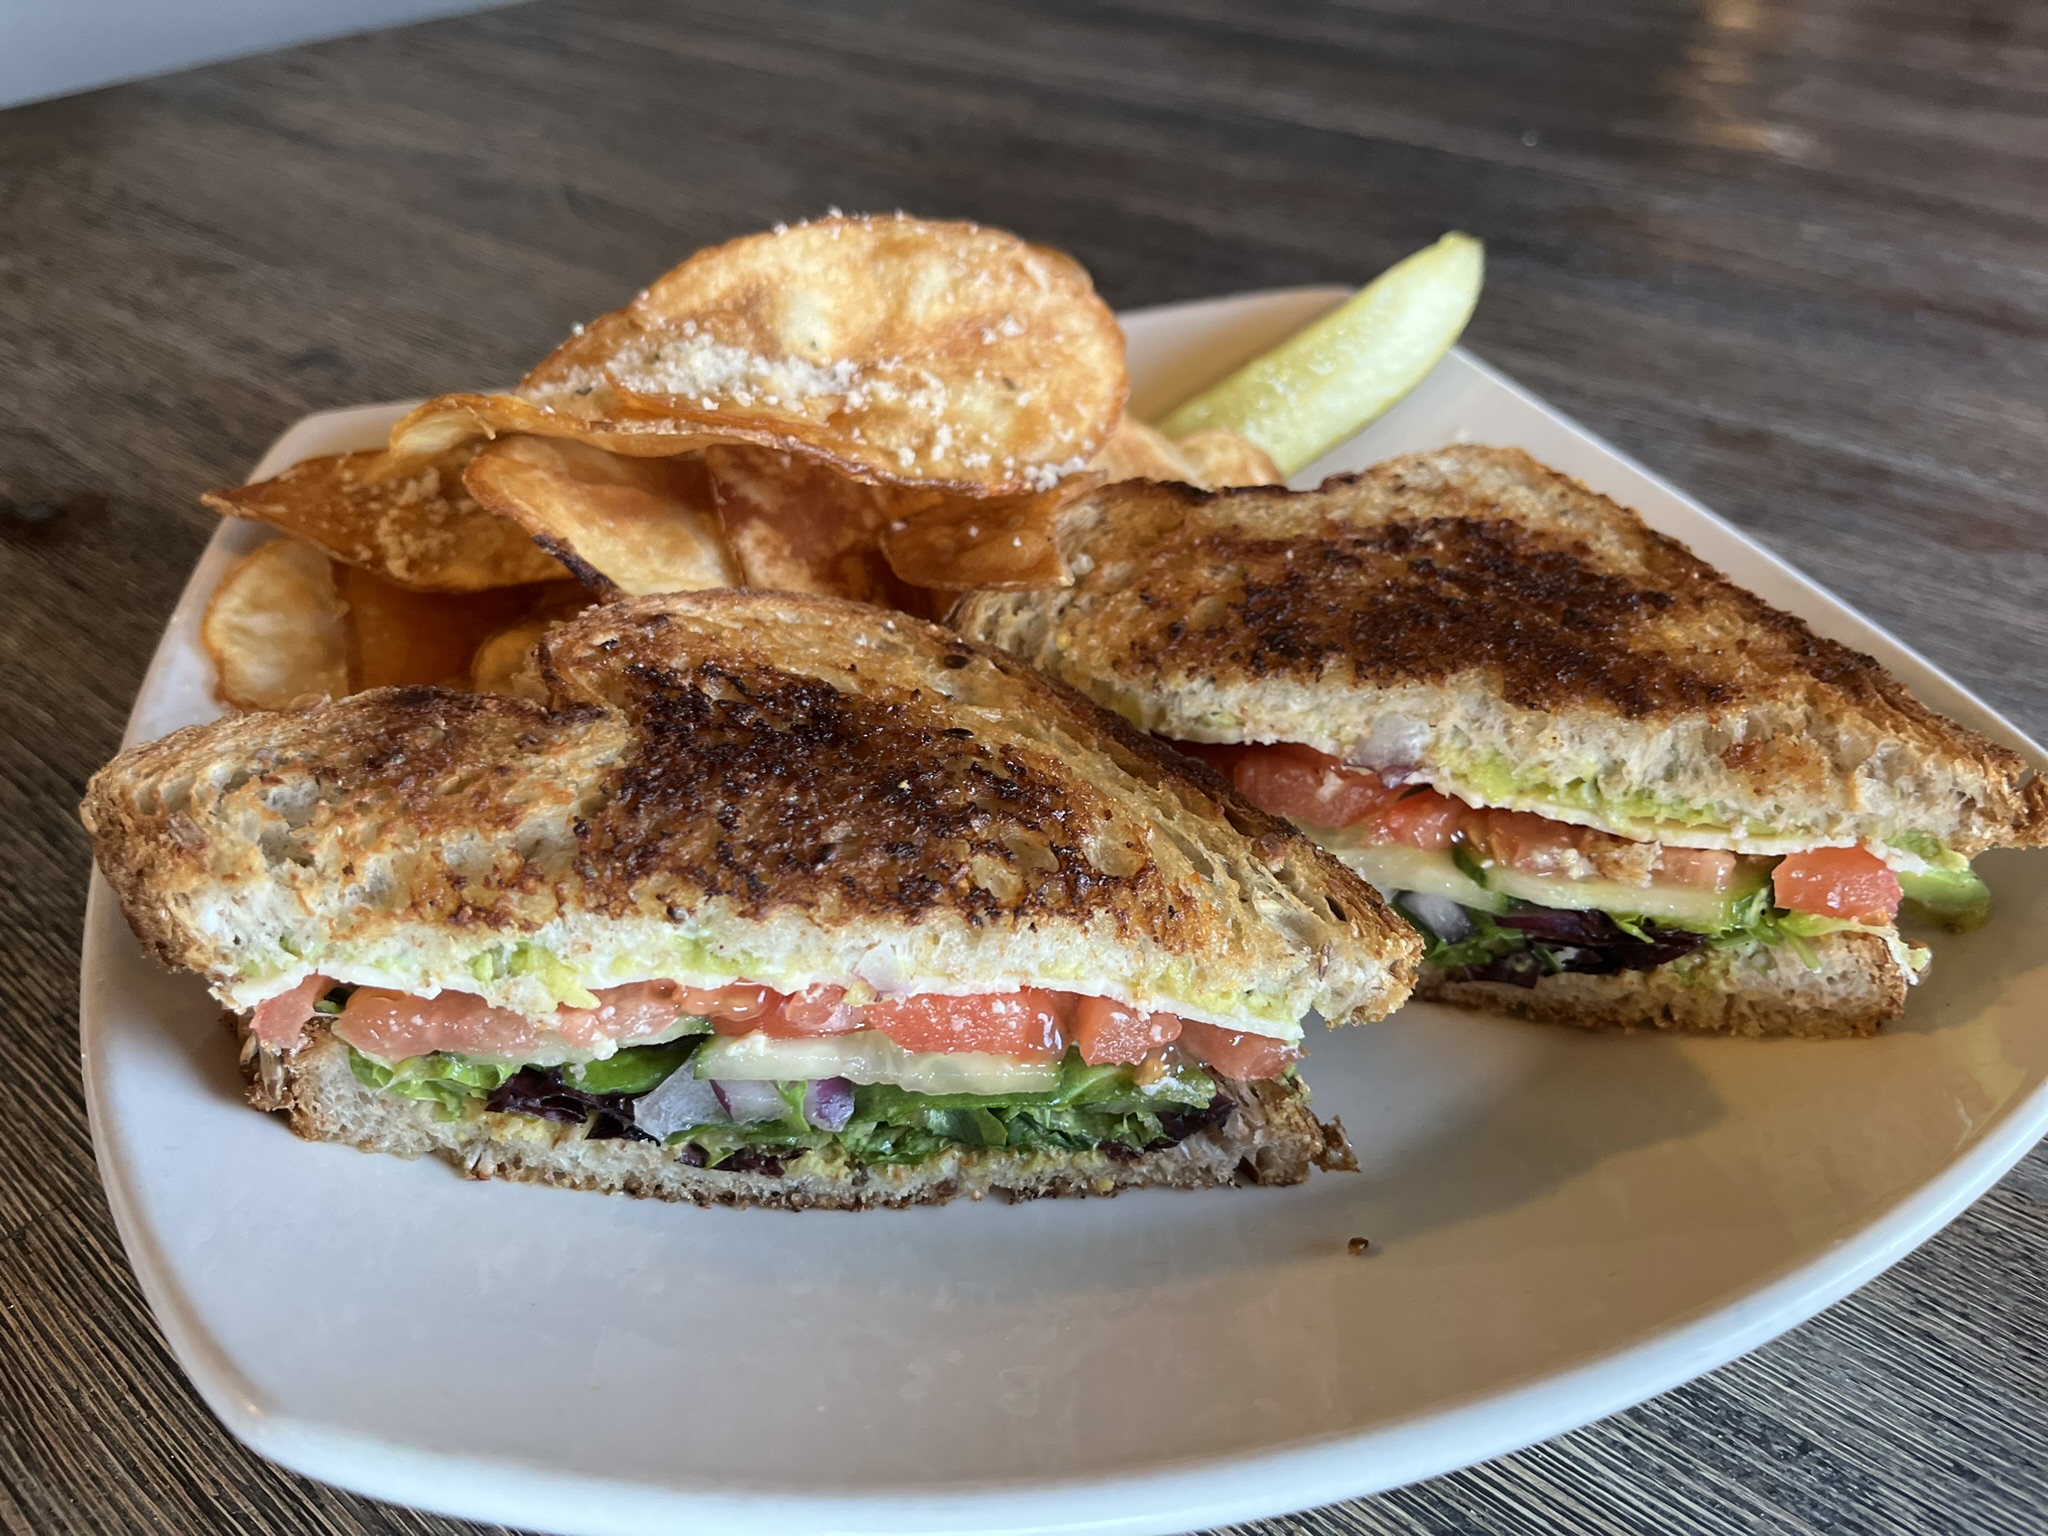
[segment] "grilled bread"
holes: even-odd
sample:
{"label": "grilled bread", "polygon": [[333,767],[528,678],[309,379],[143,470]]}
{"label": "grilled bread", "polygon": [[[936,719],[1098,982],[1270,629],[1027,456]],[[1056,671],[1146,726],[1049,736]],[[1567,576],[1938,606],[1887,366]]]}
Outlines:
{"label": "grilled bread", "polygon": [[1289,826],[1065,686],[931,624],[833,598],[724,591],[647,598],[588,613],[547,633],[535,661],[546,702],[423,688],[375,690],[295,714],[240,715],[128,751],[93,779],[82,813],[135,932],[168,964],[201,972],[238,1019],[253,1102],[288,1114],[301,1135],[403,1154],[442,1153],[471,1173],[709,1202],[851,1207],[973,1196],[1111,1192],[1131,1186],[1290,1182],[1349,1161],[1339,1128],[1319,1124],[1290,1065],[1304,1015],[1361,1023],[1395,1008],[1413,985],[1420,943],[1368,885]]}
{"label": "grilled bread", "polygon": [[[1302,494],[1271,487],[1215,492],[1137,481],[1106,486],[1068,511],[1058,541],[1075,580],[1066,588],[966,594],[949,618],[962,635],[1008,648],[1162,736],[1193,744],[1286,744],[1298,788],[1295,811],[1324,843],[1387,890],[1433,936],[1418,995],[1583,1025],[1828,1036],[1866,1034],[1900,1011],[1927,953],[1901,941],[1890,921],[1902,887],[1958,921],[1981,920],[1987,895],[1966,861],[1989,845],[2038,845],[2048,837],[2048,787],[2018,755],[1926,709],[1872,659],[1826,639],[1732,583],[1622,507],[1512,449],[1461,447],[1399,458]],[[1552,924],[1529,906],[1620,915],[1588,926],[1592,944],[1521,935]],[[1383,793],[1409,795],[1408,805],[1326,820],[1322,812]],[[1780,911],[1787,855],[1804,861],[1800,912]],[[1247,755],[1226,763],[1248,788],[1261,770]]]}
{"label": "grilled bread", "polygon": [[494,1006],[539,1014],[572,992],[658,976],[711,985],[743,977],[785,990],[854,976],[888,992],[937,978],[957,992],[1053,984],[1224,1025],[1288,1029],[1312,1009],[1334,1024],[1380,1018],[1413,984],[1414,939],[1364,882],[1212,776],[1016,660],[905,616],[835,599],[753,591],[665,595],[593,611],[551,632],[539,659],[552,704],[420,687],[371,691],[295,714],[249,714],[186,729],[124,753],[92,779],[83,810],[100,862],[135,930],[166,964],[202,972],[228,1007],[245,1010],[312,975],[430,994],[455,979]]}
{"label": "grilled bread", "polygon": [[342,1042],[318,1026],[303,1049],[284,1055],[245,1039],[244,1068],[256,1107],[285,1113],[299,1136],[407,1157],[442,1156],[467,1175],[696,1203],[795,1209],[857,1209],[937,1203],[956,1198],[1114,1195],[1128,1189],[1299,1184],[1316,1168],[1348,1171],[1356,1166],[1339,1122],[1318,1122],[1298,1077],[1243,1083],[1220,1078],[1218,1087],[1232,1107],[1226,1118],[1160,1150],[1132,1153],[1120,1147],[1064,1152],[958,1147],[914,1164],[867,1166],[830,1152],[707,1168],[644,1140],[593,1137],[588,1127],[493,1111],[453,1119],[435,1114],[433,1105],[377,1091],[358,1081]]}
{"label": "grilled bread", "polygon": [[1299,741],[1360,767],[1425,769],[1437,788],[1631,837],[1765,852],[1918,833],[1966,857],[1992,845],[2039,845],[2048,835],[2048,788],[2016,754],[1926,709],[1874,660],[1824,638],[1735,585],[1622,507],[1516,450],[1466,446],[1398,458],[1303,494],[1270,487],[1212,492],[1140,480],[1107,486],[1069,511],[1059,541],[1076,579],[1068,588],[967,594],[950,618],[961,634],[1004,647],[1161,735],[1189,741]]}
{"label": "grilled bread", "polygon": [[1696,965],[1594,975],[1567,972],[1542,978],[1531,988],[1497,981],[1454,981],[1436,967],[1424,967],[1416,997],[1587,1029],[1649,1029],[1679,1033],[1820,1038],[1866,1037],[1903,1011],[1913,977],[1884,940],[1872,934],[1837,932],[1810,941],[1803,947],[1761,945],[1707,950]]}

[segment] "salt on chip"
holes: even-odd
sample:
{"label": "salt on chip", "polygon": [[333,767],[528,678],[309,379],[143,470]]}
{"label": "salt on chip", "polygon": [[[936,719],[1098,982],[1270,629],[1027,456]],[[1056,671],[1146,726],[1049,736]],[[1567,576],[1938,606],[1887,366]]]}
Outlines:
{"label": "salt on chip", "polygon": [[562,578],[568,573],[516,524],[478,505],[463,486],[463,473],[476,450],[475,442],[461,442],[430,456],[396,456],[381,449],[323,456],[301,461],[272,479],[208,493],[201,499],[216,512],[263,521],[314,543],[342,562],[376,572],[402,586],[422,591],[467,592]]}
{"label": "salt on chip", "polygon": [[721,533],[711,479],[700,454],[654,459],[622,457],[582,442],[535,436],[512,436],[491,443],[477,452],[466,477],[471,492],[483,505],[514,520],[590,586],[630,596],[739,585],[740,577]]}
{"label": "salt on chip", "polygon": [[1115,429],[1127,390],[1122,334],[1081,267],[1063,254],[981,226],[897,217],[836,217],[747,237],[699,253],[655,283],[630,305],[585,327],[534,370],[511,396],[458,395],[427,402],[393,428],[394,451],[440,451],[471,436],[518,432],[571,438],[627,456],[671,456],[715,443],[744,444],[802,454],[867,483],[943,488],[965,496],[1004,496],[1044,490],[1083,467]]}
{"label": "salt on chip", "polygon": [[212,596],[201,622],[201,640],[216,668],[216,691],[223,703],[246,709],[280,710],[300,707],[348,692],[345,630],[332,562],[322,550],[300,539],[280,538],[264,544],[229,570]]}
{"label": "salt on chip", "polygon": [[945,591],[969,589],[1018,590],[1071,584],[1072,576],[1058,547],[1057,536],[1061,515],[1069,505],[1102,483],[1099,476],[1072,476],[1050,491],[1007,498],[974,500],[956,499],[891,523],[882,533],[881,549],[899,579],[914,586]]}
{"label": "salt on chip", "polygon": [[[882,530],[899,514],[904,491],[862,484],[813,461],[775,450],[724,445],[705,450],[704,462],[711,475],[724,534],[747,586],[845,597],[874,604],[922,610],[923,606],[896,576],[878,546]],[[928,499],[933,493],[906,493]]]}

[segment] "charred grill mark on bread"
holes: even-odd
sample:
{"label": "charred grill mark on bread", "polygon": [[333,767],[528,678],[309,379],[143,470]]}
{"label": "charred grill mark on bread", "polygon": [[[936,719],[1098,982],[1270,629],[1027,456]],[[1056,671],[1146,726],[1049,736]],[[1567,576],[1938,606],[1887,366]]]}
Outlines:
{"label": "charred grill mark on bread", "polygon": [[1001,990],[1022,976],[1094,974],[1120,985],[1201,986],[1219,997],[1178,1010],[1228,1019],[1253,1001],[1353,1022],[1385,1014],[1411,987],[1420,947],[1358,876],[1197,766],[1025,664],[915,619],[832,598],[733,591],[646,598],[591,611],[551,632],[540,661],[552,704],[418,687],[373,691],[294,714],[246,715],[187,729],[125,753],[93,779],[82,810],[101,864],[139,936],[167,963],[207,973],[223,995],[270,996],[284,975],[347,952],[397,958],[423,989],[477,987],[496,1005],[541,1012],[540,983],[469,970],[485,949],[537,933],[581,957],[669,944],[678,922],[750,956],[803,951],[807,968],[855,977],[869,961]]}
{"label": "charred grill mark on bread", "polygon": [[1154,548],[1134,573],[1158,628],[1130,637],[1130,660],[1160,676],[1188,669],[1240,668],[1253,676],[1317,680],[1334,670],[1381,685],[1478,669],[1495,673],[1507,701],[1532,710],[1599,704],[1631,719],[1724,704],[1735,692],[1655,645],[1660,621],[1685,618],[1678,595],[1595,568],[1582,545],[1553,540],[1500,520],[1430,517],[1357,530],[1332,522],[1303,539],[1249,538],[1219,532],[1171,539]]}
{"label": "charred grill mark on bread", "polygon": [[1962,853],[2048,841],[2048,784],[2015,752],[1929,710],[1872,658],[1824,637],[1731,582],[1631,512],[1514,449],[1464,446],[1405,456],[1303,493],[1272,486],[1215,491],[1135,480],[1102,488],[1063,513],[1059,546],[1076,579],[1066,588],[965,594],[948,621],[969,638],[995,643],[1083,689],[1150,731],[1179,740],[1301,741],[1341,756],[1369,741],[1385,714],[1402,715],[1413,763],[1440,749],[1495,759],[1543,783],[1642,793],[1664,804],[1709,809],[1701,825],[1772,830],[1816,842],[1878,841],[1908,830]]}

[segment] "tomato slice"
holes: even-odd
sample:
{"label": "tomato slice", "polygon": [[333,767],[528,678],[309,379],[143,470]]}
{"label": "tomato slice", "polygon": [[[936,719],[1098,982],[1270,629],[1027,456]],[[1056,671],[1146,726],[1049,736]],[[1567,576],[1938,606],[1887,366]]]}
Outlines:
{"label": "tomato slice", "polygon": [[1375,840],[1384,843],[1399,843],[1428,851],[1441,852],[1447,850],[1475,813],[1462,803],[1426,787],[1405,789],[1380,811],[1374,821]]}
{"label": "tomato slice", "polygon": [[1771,873],[1776,904],[1788,910],[1840,918],[1883,926],[1894,921],[1903,893],[1895,873],[1876,856],[1862,847],[1829,847],[1787,855]]}
{"label": "tomato slice", "polygon": [[336,1034],[351,1046],[382,1061],[391,1062],[435,1052],[512,1056],[529,1051],[538,1043],[543,1025],[516,1012],[492,1007],[474,994],[448,990],[428,999],[389,989],[359,987],[352,993],[333,1027]]}
{"label": "tomato slice", "polygon": [[1383,785],[1377,774],[1347,768],[1336,759],[1299,743],[1283,743],[1244,748],[1230,772],[1237,789],[1262,810],[1299,822],[1328,827],[1347,827],[1362,821],[1400,792]]}
{"label": "tomato slice", "polygon": [[927,993],[879,1000],[859,1010],[861,1028],[879,1029],[907,1050],[926,1052],[986,1052],[1023,1060],[1056,1061],[1064,1054],[1063,1019],[1073,1000],[1066,995],[1043,988],[1025,988],[1013,993],[960,996]]}
{"label": "tomato slice", "polygon": [[1171,1013],[1147,1013],[1101,997],[1079,997],[1072,999],[1072,1019],[1066,1036],[1089,1065],[1136,1064],[1155,1050],[1179,1039],[1186,1022]]}
{"label": "tomato slice", "polygon": [[1529,812],[1496,809],[1475,813],[1474,818],[1487,851],[1496,862],[1537,877],[1569,876],[1575,873],[1574,856],[1581,850],[1585,829]]}
{"label": "tomato slice", "polygon": [[330,979],[318,975],[309,977],[292,990],[257,1004],[251,1013],[250,1028],[259,1042],[275,1051],[288,1051],[298,1043],[306,1025],[316,1014],[315,1004],[335,985]]}
{"label": "tomato slice", "polygon": [[1183,1022],[1178,1044],[1197,1060],[1226,1076],[1250,1081],[1277,1077],[1299,1058],[1299,1048],[1267,1036],[1236,1031],[1188,1019]]}

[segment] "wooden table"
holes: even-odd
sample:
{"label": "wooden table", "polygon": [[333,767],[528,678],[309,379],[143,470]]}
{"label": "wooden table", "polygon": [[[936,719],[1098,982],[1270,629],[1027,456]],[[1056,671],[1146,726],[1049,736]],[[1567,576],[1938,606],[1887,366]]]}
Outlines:
{"label": "wooden table", "polygon": [[[1002,6],[599,0],[541,5],[316,46],[0,115],[0,916],[0,1528],[8,1532],[459,1530],[312,1484],[255,1460],[220,1431],[174,1368],[134,1287],[93,1172],[73,1041],[87,848],[72,811],[88,773],[110,754],[159,629],[211,525],[195,493],[238,478],[280,426],[310,410],[510,379],[567,331],[700,245],[831,205],[979,217],[1075,252],[1123,307],[1277,284],[1356,280],[1454,226],[1488,240],[1489,287],[1467,340],[1476,350],[1785,553],[2039,734],[2048,733],[2048,516],[2048,24],[2020,0],[1712,0],[1591,7],[1564,0],[1362,0],[1347,6],[1217,0],[1018,0]],[[1262,1531],[2037,1532],[2048,1519],[2048,1161],[2038,1152],[1946,1233],[1858,1296],[1753,1357],[1588,1430],[1469,1471]]]}

